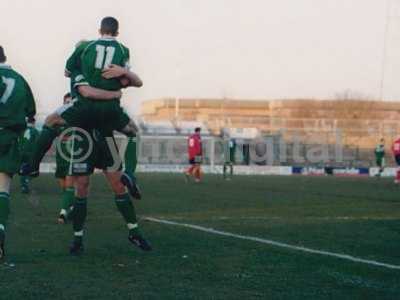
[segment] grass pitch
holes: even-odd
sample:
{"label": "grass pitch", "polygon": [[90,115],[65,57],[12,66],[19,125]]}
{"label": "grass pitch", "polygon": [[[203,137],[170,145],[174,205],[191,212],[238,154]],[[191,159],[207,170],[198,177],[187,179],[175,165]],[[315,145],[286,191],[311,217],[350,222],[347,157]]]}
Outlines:
{"label": "grass pitch", "polygon": [[[102,175],[93,176],[85,243],[85,254],[81,257],[70,257],[67,250],[72,234],[71,225],[56,225],[61,193],[53,176],[43,176],[32,183],[33,193],[29,196],[22,195],[18,188],[18,180],[13,181],[12,208],[7,245],[8,261],[16,266],[0,265],[0,299],[312,299],[400,299],[400,271],[316,254],[302,252],[185,228],[141,221],[142,230],[153,245],[154,252],[142,253],[129,244],[124,224],[114,205],[113,196]],[[207,176],[202,184],[185,184],[181,175],[140,174],[139,178],[145,198],[136,204],[140,217],[153,217],[178,222],[198,225],[237,234],[252,236],[309,248],[350,255],[360,258],[400,266],[400,188],[393,185],[391,179],[314,177],[236,177],[228,183],[216,176]]]}

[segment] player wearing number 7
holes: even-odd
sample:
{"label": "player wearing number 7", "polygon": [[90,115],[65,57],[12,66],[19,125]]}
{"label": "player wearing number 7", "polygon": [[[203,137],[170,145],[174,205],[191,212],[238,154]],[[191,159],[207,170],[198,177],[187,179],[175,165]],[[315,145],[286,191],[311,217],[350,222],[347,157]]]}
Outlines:
{"label": "player wearing number 7", "polygon": [[10,210],[10,185],[13,174],[17,173],[21,162],[21,155],[18,142],[24,132],[26,125],[26,119],[33,120],[36,113],[35,101],[30,88],[24,78],[9,66],[5,64],[6,58],[3,48],[0,45],[0,261],[4,256],[5,231]]}

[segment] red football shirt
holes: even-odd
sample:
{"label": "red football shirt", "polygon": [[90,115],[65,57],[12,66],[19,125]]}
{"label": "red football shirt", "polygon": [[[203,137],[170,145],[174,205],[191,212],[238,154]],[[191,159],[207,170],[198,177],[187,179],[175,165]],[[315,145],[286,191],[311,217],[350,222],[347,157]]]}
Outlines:
{"label": "red football shirt", "polygon": [[400,154],[400,138],[396,140],[393,144],[392,149],[393,153],[395,156],[399,156]]}
{"label": "red football shirt", "polygon": [[201,138],[200,134],[195,133],[190,136],[188,140],[188,149],[189,159],[193,159],[197,156],[201,156],[202,154],[202,145]]}

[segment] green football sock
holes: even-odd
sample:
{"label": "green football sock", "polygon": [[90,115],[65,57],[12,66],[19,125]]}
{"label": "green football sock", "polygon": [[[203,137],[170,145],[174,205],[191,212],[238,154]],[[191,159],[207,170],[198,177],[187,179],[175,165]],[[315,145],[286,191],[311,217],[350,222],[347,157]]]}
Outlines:
{"label": "green football sock", "polygon": [[35,144],[32,156],[30,160],[30,164],[32,168],[36,170],[40,168],[39,167],[40,163],[47,152],[50,148],[54,140],[57,136],[57,131],[54,129],[47,126],[44,126]]}
{"label": "green football sock", "polygon": [[5,230],[2,229],[0,224],[0,244],[3,244],[5,241]]}
{"label": "green football sock", "polygon": [[27,187],[29,183],[29,176],[20,176],[20,183],[21,187]]}
{"label": "green football sock", "polygon": [[116,195],[115,198],[115,202],[118,209],[127,224],[128,229],[130,234],[135,234],[139,233],[136,214],[135,209],[131,200],[128,194],[125,194],[121,195]]}
{"label": "green football sock", "polygon": [[0,232],[1,230],[4,234],[5,229],[8,219],[10,211],[10,197],[8,193],[3,193],[5,192],[1,193],[0,194]]}
{"label": "green football sock", "polygon": [[135,173],[137,165],[137,146],[136,137],[129,137],[128,140],[128,144],[125,153],[124,157],[125,163],[125,172],[132,175]]}
{"label": "green football sock", "polygon": [[73,209],[73,225],[74,235],[76,240],[82,240],[84,226],[87,214],[87,198],[80,198],[76,197]]}
{"label": "green football sock", "polygon": [[68,211],[73,204],[74,200],[74,191],[75,191],[73,187],[68,187],[63,190],[61,207],[62,207],[63,210]]}

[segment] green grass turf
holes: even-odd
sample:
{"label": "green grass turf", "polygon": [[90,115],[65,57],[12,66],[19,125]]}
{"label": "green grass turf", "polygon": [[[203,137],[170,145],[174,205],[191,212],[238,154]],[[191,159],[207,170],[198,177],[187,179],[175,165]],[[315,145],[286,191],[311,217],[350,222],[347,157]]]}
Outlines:
{"label": "green grass turf", "polygon": [[[143,253],[128,244],[126,228],[114,205],[113,197],[101,174],[93,178],[89,207],[85,255],[81,257],[69,257],[67,250],[71,237],[71,225],[56,225],[60,197],[56,182],[52,176],[43,176],[32,183],[33,191],[31,196],[20,195],[17,179],[13,184],[12,206],[7,247],[9,262],[15,263],[15,267],[0,266],[0,299],[339,299],[400,299],[400,270],[392,270],[314,254],[310,254],[193,230],[141,221],[142,230],[155,248],[152,253]],[[139,176],[145,199],[137,203],[137,211],[141,217],[150,216],[185,223],[195,224],[235,233],[249,235],[307,247],[346,254],[400,266],[400,189],[389,180],[322,177],[236,177],[229,183],[216,176],[207,176],[202,184],[185,184],[180,175],[140,174]]]}

